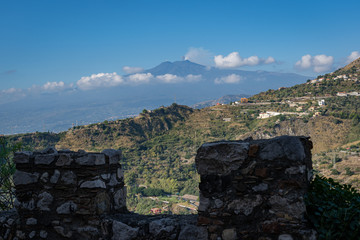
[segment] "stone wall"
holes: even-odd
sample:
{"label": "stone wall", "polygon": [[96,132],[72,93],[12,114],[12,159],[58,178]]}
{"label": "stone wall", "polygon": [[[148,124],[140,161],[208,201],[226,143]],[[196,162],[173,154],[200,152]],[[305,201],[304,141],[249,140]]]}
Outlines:
{"label": "stone wall", "polygon": [[196,167],[201,176],[200,191],[200,205],[198,211],[198,224],[207,227],[210,239],[222,239],[227,240],[234,239],[277,239],[281,240],[302,239],[316,239],[314,231],[310,229],[305,218],[306,209],[303,198],[308,188],[312,175],[311,149],[312,145],[308,138],[283,136],[267,140],[226,141],[204,144],[198,151],[196,158]]}
{"label": "stone wall", "polygon": [[41,152],[23,152],[15,154],[16,171],[13,178],[16,189],[16,206],[19,217],[20,228],[16,230],[17,239],[59,239],[63,238],[80,239],[94,239],[107,234],[101,231],[101,216],[108,214],[126,212],[126,194],[124,186],[123,172],[119,163],[121,153],[114,150],[106,150],[101,153],[87,153],[83,151],[76,152],[66,151],[57,151],[53,147]]}
{"label": "stone wall", "polygon": [[312,144],[307,137],[292,137],[284,136],[267,140],[224,141],[204,144],[199,148],[196,158],[197,170],[201,176],[200,189],[200,203],[198,216],[165,215],[145,216],[127,212],[125,202],[126,191],[124,185],[123,173],[119,164],[120,152],[113,150],[105,150],[101,153],[58,151],[52,148],[47,149],[42,152],[25,152],[17,153],[14,159],[17,170],[14,176],[17,198],[16,211],[0,212],[0,240],[37,239],[104,239],[121,240],[142,239],[219,240],[246,239],[269,240],[316,239],[314,231],[309,227],[304,215],[306,210],[303,199],[312,176],[311,150]]}

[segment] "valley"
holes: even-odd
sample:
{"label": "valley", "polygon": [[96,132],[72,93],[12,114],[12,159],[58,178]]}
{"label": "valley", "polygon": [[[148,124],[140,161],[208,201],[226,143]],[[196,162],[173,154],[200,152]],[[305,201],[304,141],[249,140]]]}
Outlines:
{"label": "valley", "polygon": [[[163,208],[162,203],[149,199],[148,197],[182,196],[188,194],[197,196],[199,177],[195,169],[194,159],[197,150],[203,143],[222,140],[241,140],[250,137],[254,139],[269,138],[282,135],[297,135],[310,136],[313,143],[313,156],[314,168],[319,174],[332,178],[360,189],[360,163],[359,159],[360,121],[360,96],[356,95],[360,89],[358,72],[360,67],[353,67],[348,70],[339,70],[334,73],[319,77],[313,81],[287,88],[281,88],[260,93],[249,98],[244,102],[234,102],[198,109],[176,104],[152,110],[144,110],[136,117],[74,127],[61,133],[34,133],[5,136],[11,142],[23,142],[24,146],[33,150],[38,150],[48,146],[54,146],[58,149],[101,151],[108,148],[121,149],[123,154],[121,163],[125,171],[125,181],[128,190],[127,205],[130,210],[141,213],[150,213],[152,208]],[[174,197],[172,206],[181,203]],[[338,78],[344,75],[351,75],[351,79]],[[168,205],[168,211],[179,211]]]}

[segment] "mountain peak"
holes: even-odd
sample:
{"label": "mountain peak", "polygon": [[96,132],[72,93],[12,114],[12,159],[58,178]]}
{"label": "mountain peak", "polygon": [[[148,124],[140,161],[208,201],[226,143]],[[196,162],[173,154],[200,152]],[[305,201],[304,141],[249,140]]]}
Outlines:
{"label": "mountain peak", "polygon": [[156,76],[157,75],[171,74],[179,76],[185,76],[189,74],[193,74],[195,75],[203,73],[203,72],[206,68],[205,66],[192,62],[188,60],[183,60],[185,61],[179,61],[171,62],[167,61],[162,63],[155,67],[147,70],[144,72],[149,73],[150,73]]}

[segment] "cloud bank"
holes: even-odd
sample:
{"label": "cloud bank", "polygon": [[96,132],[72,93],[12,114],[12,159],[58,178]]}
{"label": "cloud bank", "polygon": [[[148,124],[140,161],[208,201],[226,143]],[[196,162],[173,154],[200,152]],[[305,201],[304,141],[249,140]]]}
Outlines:
{"label": "cloud bank", "polygon": [[138,84],[142,83],[146,83],[150,82],[151,79],[153,79],[153,75],[150,73],[136,73],[138,74],[134,74],[127,77],[128,82],[131,83]]}
{"label": "cloud bank", "polygon": [[112,73],[103,73],[93,74],[90,76],[83,77],[79,80],[77,81],[76,85],[82,90],[89,90],[101,87],[110,87],[117,86],[125,82],[124,81],[122,77],[115,72]]}
{"label": "cloud bank", "polygon": [[245,78],[239,75],[235,74],[230,74],[230,75],[218,78],[217,77],[214,81],[215,84],[235,84],[239,83],[245,79]]}
{"label": "cloud bank", "polygon": [[226,56],[220,55],[214,56],[214,60],[216,67],[221,68],[235,68],[243,66],[254,66],[264,64],[271,64],[276,62],[276,60],[272,57],[271,56],[265,59],[261,58],[257,56],[251,56],[247,58],[242,58],[238,52],[232,52]]}
{"label": "cloud bank", "polygon": [[65,89],[65,87],[66,87],[64,82],[62,81],[58,82],[49,82],[45,83],[42,87],[43,90],[48,91],[56,91]]}
{"label": "cloud bank", "polygon": [[202,76],[200,75],[194,75],[190,74],[185,77],[181,77],[176,75],[170,74],[163,74],[165,75],[160,75],[156,76],[156,80],[159,82],[166,83],[171,83],[188,82],[196,82],[201,80],[202,78]]}
{"label": "cloud bank", "polygon": [[324,54],[312,56],[309,54],[302,56],[300,60],[295,63],[295,68],[296,68],[300,70],[311,70],[317,73],[324,72],[330,70],[333,64],[334,60],[335,59],[331,56],[324,55]]}

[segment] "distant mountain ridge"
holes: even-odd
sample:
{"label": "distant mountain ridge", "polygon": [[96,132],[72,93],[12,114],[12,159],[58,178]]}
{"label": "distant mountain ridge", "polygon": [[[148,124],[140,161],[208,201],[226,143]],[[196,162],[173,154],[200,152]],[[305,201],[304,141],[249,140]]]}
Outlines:
{"label": "distant mountain ridge", "polygon": [[155,67],[144,71],[146,73],[151,73],[151,74],[156,76],[158,75],[171,74],[179,76],[184,77],[189,74],[197,75],[202,74],[206,71],[206,67],[202,65],[186,60],[185,61],[181,61],[171,62],[167,61],[162,63]]}
{"label": "distant mountain ridge", "polygon": [[[151,81],[134,84],[127,84],[85,91],[78,90],[55,93],[40,93],[36,95],[30,95],[15,101],[4,101],[0,106],[0,134],[10,134],[40,131],[48,131],[57,132],[65,130],[73,126],[99,122],[106,120],[122,119],[131,116],[137,115],[144,109],[154,109],[164,105],[170,105],[174,102],[190,106],[196,103],[218,99],[227,95],[252,95],[268,89],[276,89],[280,87],[289,87],[306,81],[309,77],[291,73],[280,73],[261,71],[247,71],[232,69],[221,69],[213,67],[208,67],[188,61],[177,61],[173,62],[164,62],[153,68],[145,70],[141,73],[151,73],[152,77]],[[168,76],[171,81],[160,81]],[[125,74],[124,79],[130,76]],[[172,83],[171,79],[176,79]]]}

